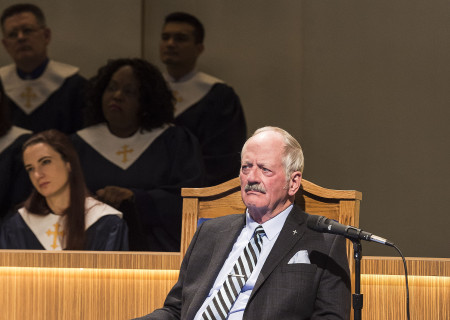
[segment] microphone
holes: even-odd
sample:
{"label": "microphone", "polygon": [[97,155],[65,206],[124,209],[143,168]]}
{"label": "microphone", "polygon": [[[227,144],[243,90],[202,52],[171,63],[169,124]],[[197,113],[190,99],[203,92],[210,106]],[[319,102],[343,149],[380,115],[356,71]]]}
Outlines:
{"label": "microphone", "polygon": [[344,225],[337,222],[335,220],[329,219],[323,216],[313,215],[309,215],[307,219],[307,225],[310,229],[321,232],[334,234],[341,235],[347,238],[357,240],[363,240],[376,242],[390,246],[394,246],[394,244],[388,240],[357,228],[352,226]]}

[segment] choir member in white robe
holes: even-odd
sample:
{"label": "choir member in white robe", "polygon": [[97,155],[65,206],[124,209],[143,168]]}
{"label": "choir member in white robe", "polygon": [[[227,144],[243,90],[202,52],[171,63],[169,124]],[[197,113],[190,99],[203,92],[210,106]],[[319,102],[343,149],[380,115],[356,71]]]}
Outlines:
{"label": "choir member in white robe", "polygon": [[166,16],[161,36],[160,47],[160,57],[166,68],[164,75],[176,99],[175,110],[175,124],[187,127],[199,140],[205,165],[208,185],[215,185],[233,178],[237,177],[240,169],[240,151],[246,139],[246,122],[240,100],[233,88],[226,84],[220,79],[196,70],[196,63],[198,58],[204,50],[204,28],[202,24],[195,16],[182,12],[175,12]]}
{"label": "choir member in white robe", "polygon": [[53,128],[66,133],[73,133],[82,127],[82,109],[84,105],[84,92],[86,81],[79,73],[79,68],[74,66],[49,59],[47,52],[47,47],[51,39],[51,30],[47,27],[44,15],[41,9],[33,4],[14,4],[3,11],[1,18],[3,36],[2,43],[15,63],[0,68],[0,77],[3,82],[7,96],[11,106],[11,118],[14,125],[37,132]]}
{"label": "choir member in white robe", "polygon": [[77,154],[69,138],[58,130],[48,130],[34,135],[24,143],[22,156],[24,165],[34,188],[23,206],[16,213],[5,219],[1,226],[0,233],[0,248],[5,249],[90,250],[128,250],[128,229],[121,212],[89,196],[87,190]]}
{"label": "choir member in white robe", "polygon": [[182,206],[181,187],[202,187],[204,178],[204,167],[197,139],[187,129],[173,125],[173,97],[160,72],[152,64],[140,59],[119,59],[111,61],[99,70],[98,75],[91,80],[88,95],[88,112],[87,123],[91,125],[73,135],[72,139],[79,154],[86,178],[88,188],[101,199],[124,212],[130,231],[130,249],[135,250],[164,251],[179,251],[181,234]]}

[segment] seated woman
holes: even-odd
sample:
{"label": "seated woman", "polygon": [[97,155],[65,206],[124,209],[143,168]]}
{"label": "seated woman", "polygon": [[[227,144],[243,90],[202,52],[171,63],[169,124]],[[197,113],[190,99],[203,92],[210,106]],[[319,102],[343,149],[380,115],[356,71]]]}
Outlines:
{"label": "seated woman", "polygon": [[34,188],[22,208],[17,213],[4,220],[0,230],[0,249],[13,249],[80,250],[128,250],[128,232],[126,224],[122,218],[122,213],[107,205],[88,196],[82,171],[76,151],[66,135],[56,130],[49,130],[34,135],[23,144],[23,159],[24,165]]}
{"label": "seated woman", "polygon": [[9,107],[6,100],[3,86],[0,80],[0,221],[6,216],[9,211],[13,209],[13,206],[24,201],[31,191],[31,185],[24,169],[21,163],[21,150],[23,142],[31,136],[31,132],[29,131],[12,125],[10,119]]}
{"label": "seated woman", "polygon": [[181,234],[182,201],[180,189],[184,187],[202,187],[204,176],[204,168],[198,141],[186,128],[172,125],[174,109],[172,95],[158,69],[146,61],[139,59],[119,59],[111,61],[105,66],[99,69],[97,76],[90,80],[90,88],[88,94],[87,123],[88,127],[76,133],[72,138],[80,157],[88,188],[102,200],[124,212],[130,231],[130,249],[135,250],[164,251],[179,251]]}

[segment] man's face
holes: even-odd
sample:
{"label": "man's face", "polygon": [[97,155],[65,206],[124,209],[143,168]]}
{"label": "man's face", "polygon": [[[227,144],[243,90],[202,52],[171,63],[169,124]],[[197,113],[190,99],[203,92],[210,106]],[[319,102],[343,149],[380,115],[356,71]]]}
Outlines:
{"label": "man's face", "polygon": [[24,63],[37,62],[43,61],[47,56],[47,46],[50,41],[50,31],[47,27],[40,26],[35,16],[30,12],[23,12],[9,17],[4,21],[3,28],[3,37],[2,42],[5,48],[15,62],[19,66]]}
{"label": "man's face", "polygon": [[290,203],[286,202],[290,196],[289,189],[289,183],[286,179],[285,171],[282,160],[284,149],[284,143],[280,134],[273,132],[263,132],[251,138],[247,143],[243,151],[240,175],[241,187],[241,193],[243,201],[247,207],[254,220],[263,216],[272,217],[284,210]]}
{"label": "man's face", "polygon": [[161,37],[160,48],[160,57],[163,63],[170,66],[179,66],[186,67],[195,66],[195,63],[199,55],[200,55],[204,48],[202,43],[196,43],[194,33],[194,27],[186,23],[170,22],[164,25]]}

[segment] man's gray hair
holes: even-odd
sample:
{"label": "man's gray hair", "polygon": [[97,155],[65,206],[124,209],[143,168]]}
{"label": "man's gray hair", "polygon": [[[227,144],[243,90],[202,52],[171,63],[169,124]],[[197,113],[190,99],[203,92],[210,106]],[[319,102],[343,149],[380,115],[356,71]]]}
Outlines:
{"label": "man's gray hair", "polygon": [[242,149],[241,157],[249,139],[263,132],[274,132],[278,133],[283,137],[284,141],[284,147],[283,164],[285,171],[287,181],[289,180],[292,173],[296,171],[299,171],[303,173],[304,165],[304,157],[302,149],[298,141],[291,135],[286,131],[278,127],[268,126],[257,129],[244,145]]}

